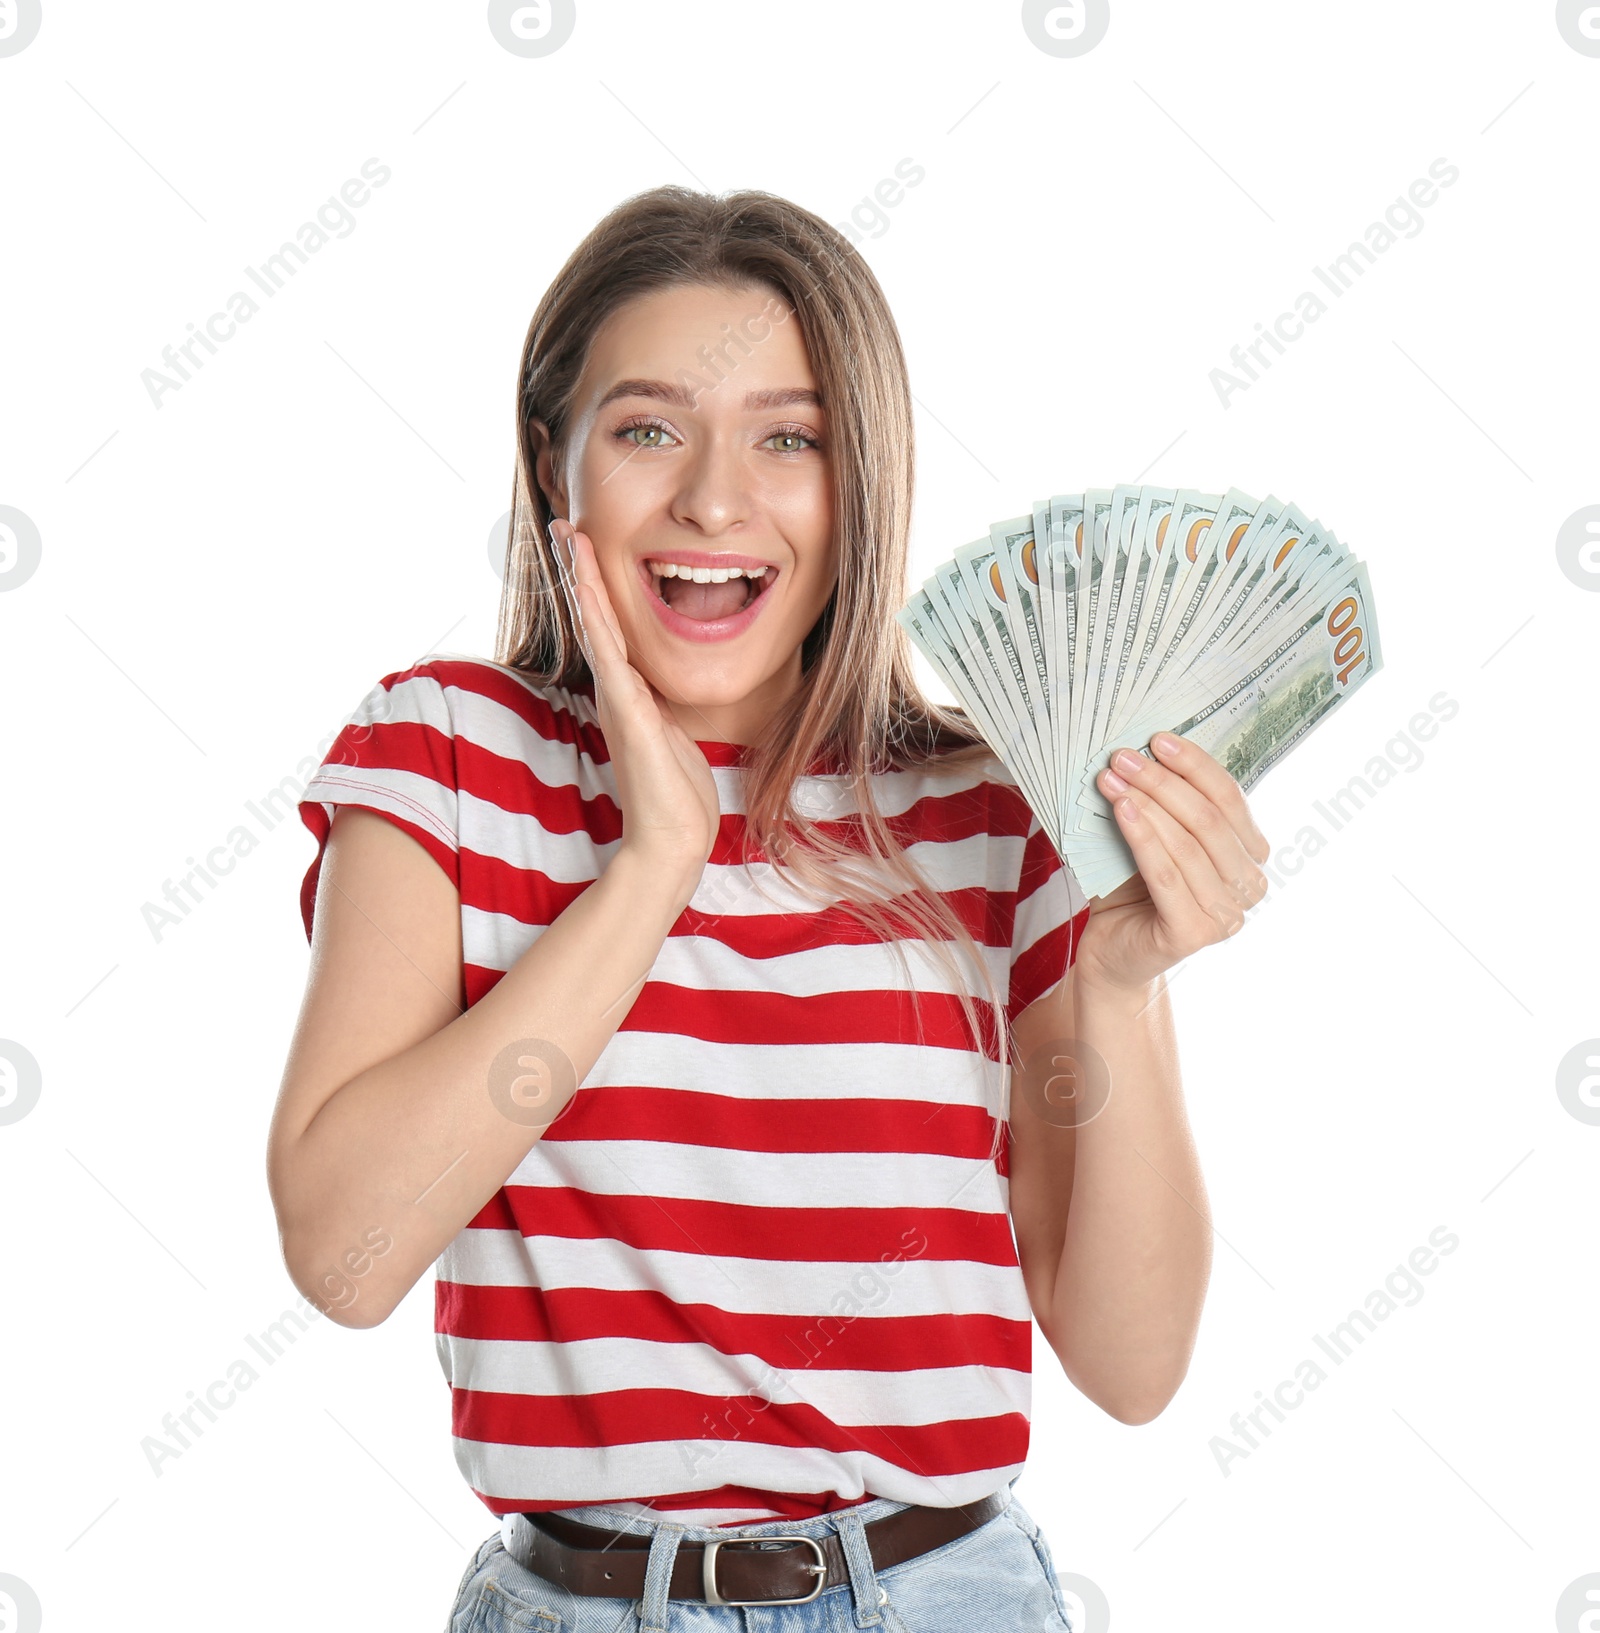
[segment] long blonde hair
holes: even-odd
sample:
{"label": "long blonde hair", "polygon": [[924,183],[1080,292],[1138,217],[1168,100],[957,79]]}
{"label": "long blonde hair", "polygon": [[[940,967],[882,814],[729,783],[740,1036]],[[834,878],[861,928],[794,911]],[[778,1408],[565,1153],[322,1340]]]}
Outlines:
{"label": "long blonde hair", "polygon": [[[994,754],[962,711],[926,700],[913,677],[909,640],[893,614],[904,604],[914,459],[911,395],[899,334],[878,281],[848,239],[819,217],[776,195],[751,189],[717,196],[670,184],[627,198],[594,227],[555,276],[530,321],[520,364],[516,404],[518,456],[495,660],[545,684],[593,686],[547,535],[552,513],[537,480],[533,419],[546,425],[557,465],[566,446],[572,400],[593,337],[613,310],[641,294],[684,285],[776,289],[796,315],[829,422],[839,574],[834,594],[801,645],[802,682],[745,752],[746,831],[794,888],[824,904],[841,900],[897,957],[912,991],[916,989],[899,938],[919,939],[946,970],[984,1063],[997,1051],[1003,1087],[1016,1044],[989,966],[971,932],[898,841],[872,796],[871,773],[929,765],[964,771]],[[845,824],[860,844],[840,843],[797,811],[791,799],[796,780],[824,754],[847,766],[859,815]],[[979,971],[995,1028],[982,1023],[950,946],[955,943]],[[997,1096],[991,1161],[1000,1149],[1005,1111]]]}

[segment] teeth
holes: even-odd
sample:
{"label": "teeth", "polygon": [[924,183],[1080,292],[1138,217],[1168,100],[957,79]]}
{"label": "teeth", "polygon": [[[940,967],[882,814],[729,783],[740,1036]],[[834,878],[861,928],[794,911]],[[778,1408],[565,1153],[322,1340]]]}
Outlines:
{"label": "teeth", "polygon": [[746,576],[758,580],[765,576],[768,568],[764,567],[758,569],[690,567],[669,562],[652,561],[648,565],[661,577],[677,577],[692,580],[699,583],[722,583],[734,578]]}

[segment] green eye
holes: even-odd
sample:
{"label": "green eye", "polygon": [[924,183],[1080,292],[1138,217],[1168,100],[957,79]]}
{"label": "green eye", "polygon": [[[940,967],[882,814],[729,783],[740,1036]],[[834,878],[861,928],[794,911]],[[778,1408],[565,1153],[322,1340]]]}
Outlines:
{"label": "green eye", "polygon": [[[817,446],[816,439],[801,430],[791,429],[774,433],[766,439],[769,443],[779,440],[802,444],[812,447]],[[802,450],[799,446],[774,450],[786,454],[800,453]]]}
{"label": "green eye", "polygon": [[633,433],[638,432],[650,433],[657,438],[667,435],[663,427],[652,424],[642,424],[623,428],[623,433],[629,440],[633,440],[636,446],[646,448],[662,446],[661,441],[647,441],[634,438]]}

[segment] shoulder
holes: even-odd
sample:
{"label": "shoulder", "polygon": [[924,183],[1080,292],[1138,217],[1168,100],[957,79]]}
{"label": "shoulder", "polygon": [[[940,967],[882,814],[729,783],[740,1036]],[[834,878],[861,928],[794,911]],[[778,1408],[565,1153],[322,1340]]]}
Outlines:
{"label": "shoulder", "polygon": [[568,706],[572,695],[566,689],[538,682],[535,678],[486,657],[453,653],[433,653],[402,669],[383,675],[372,689],[371,697],[387,696],[397,703],[441,703],[461,707],[468,715],[479,703],[524,712],[527,699],[547,709]]}
{"label": "shoulder", "polygon": [[1028,803],[993,752],[956,758],[941,756],[872,776],[873,798],[904,848],[915,848],[916,858],[942,889],[985,888],[992,892],[1013,891],[1033,817]]}
{"label": "shoulder", "polygon": [[343,722],[307,792],[333,801],[342,789],[347,798],[380,783],[437,809],[438,818],[457,832],[458,798],[495,801],[517,791],[565,785],[580,780],[582,755],[605,755],[591,696],[534,678],[488,658],[440,652],[381,676]]}
{"label": "shoulder", "polygon": [[961,811],[968,832],[986,834],[990,839],[1026,841],[1040,829],[1031,806],[1011,772],[992,750],[950,766],[936,759],[906,775],[913,778],[919,797],[933,796],[942,798],[951,812]]}
{"label": "shoulder", "polygon": [[980,764],[991,819],[990,830],[992,834],[1009,837],[1028,837],[1039,829],[1038,820],[1019,784],[1004,763],[992,751]]}
{"label": "shoulder", "polygon": [[505,854],[508,828],[548,819],[561,830],[583,825],[581,793],[589,774],[581,757],[591,751],[591,737],[602,744],[591,697],[534,679],[501,663],[475,656],[438,652],[380,677],[348,716],[299,797],[299,814],[319,845],[302,887],[302,908],[308,937],[321,856],[339,807],[356,805],[379,814],[417,839],[460,889],[459,853]]}
{"label": "shoulder", "polygon": [[438,652],[380,678],[351,718],[356,726],[397,725],[409,721],[432,728],[458,744],[523,760],[542,744],[558,752],[562,747],[605,758],[593,697],[583,690],[568,688],[481,656]]}

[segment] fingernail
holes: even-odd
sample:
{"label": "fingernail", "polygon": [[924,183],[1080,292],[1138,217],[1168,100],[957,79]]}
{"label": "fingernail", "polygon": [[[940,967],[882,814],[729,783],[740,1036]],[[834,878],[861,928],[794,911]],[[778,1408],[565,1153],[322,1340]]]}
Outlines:
{"label": "fingernail", "polygon": [[1109,793],[1113,795],[1119,795],[1126,792],[1130,785],[1113,771],[1108,770],[1103,774],[1102,787]]}
{"label": "fingernail", "polygon": [[1140,819],[1137,805],[1130,799],[1124,799],[1115,807],[1121,815],[1129,822],[1134,822]]}
{"label": "fingernail", "polygon": [[1129,750],[1121,750],[1113,758],[1112,764],[1121,772],[1131,775],[1136,775],[1141,771],[1143,764],[1141,757]]}
{"label": "fingernail", "polygon": [[1158,733],[1152,740],[1152,746],[1164,754],[1173,754],[1179,751],[1180,741],[1170,733]]}

